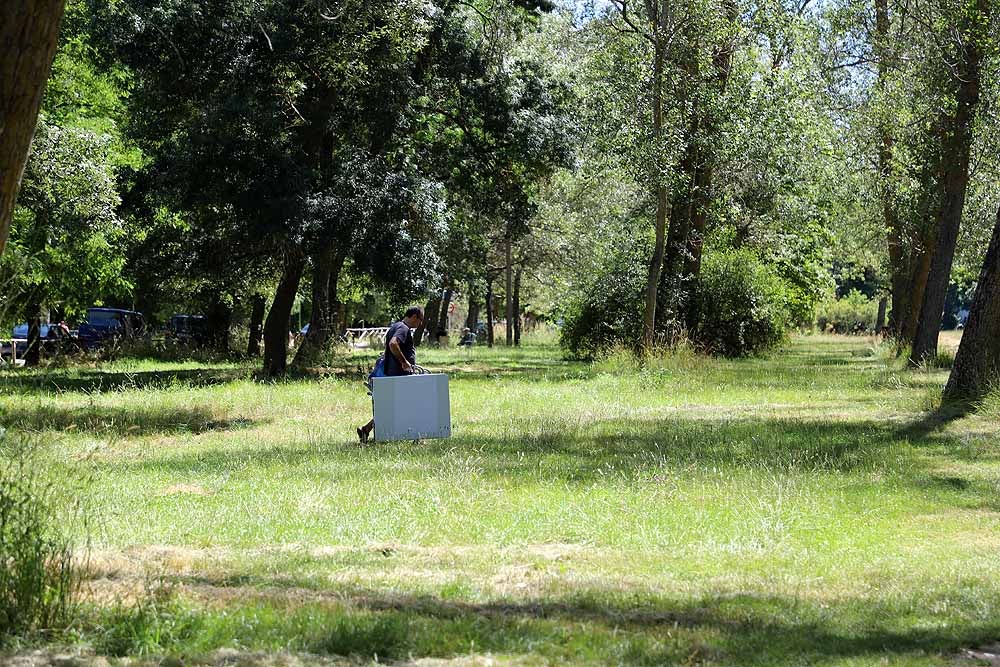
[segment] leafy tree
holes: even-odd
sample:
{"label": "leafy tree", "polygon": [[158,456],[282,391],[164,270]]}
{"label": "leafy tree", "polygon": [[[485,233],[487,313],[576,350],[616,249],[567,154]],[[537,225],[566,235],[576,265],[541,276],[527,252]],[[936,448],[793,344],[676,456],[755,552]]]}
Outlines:
{"label": "leafy tree", "polygon": [[50,126],[44,119],[38,125],[10,238],[5,264],[14,274],[22,297],[24,313],[29,323],[28,364],[37,364],[40,309],[46,306],[59,309],[67,315],[79,314],[99,295],[115,294],[128,285],[122,273],[124,254],[121,246],[125,231],[114,210],[119,202],[108,139],[79,128]]}

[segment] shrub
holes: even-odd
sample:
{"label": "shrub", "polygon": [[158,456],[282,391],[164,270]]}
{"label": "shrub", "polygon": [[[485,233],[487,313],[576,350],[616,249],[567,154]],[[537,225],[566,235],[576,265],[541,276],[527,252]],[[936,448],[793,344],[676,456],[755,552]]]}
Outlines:
{"label": "shrub", "polygon": [[0,637],[56,627],[68,618],[78,581],[73,565],[73,553],[68,538],[60,532],[53,485],[42,478],[33,446],[0,433]]}
{"label": "shrub", "polygon": [[559,342],[572,357],[583,359],[593,359],[616,347],[634,348],[641,338],[643,322],[643,293],[646,277],[645,261],[636,252],[634,257],[625,256],[610,260],[587,280],[583,281],[583,288],[572,299],[566,310]]}
{"label": "shrub", "polygon": [[878,302],[857,291],[852,291],[840,299],[829,299],[820,304],[817,310],[816,327],[818,331],[842,334],[862,334],[873,332],[876,326]]}
{"label": "shrub", "polygon": [[771,268],[764,266],[754,254],[745,250],[714,252],[706,256],[698,283],[692,294],[693,326],[688,335],[696,345],[710,354],[731,357],[741,357],[760,353],[777,345],[784,339],[789,323],[788,296],[786,284]]}

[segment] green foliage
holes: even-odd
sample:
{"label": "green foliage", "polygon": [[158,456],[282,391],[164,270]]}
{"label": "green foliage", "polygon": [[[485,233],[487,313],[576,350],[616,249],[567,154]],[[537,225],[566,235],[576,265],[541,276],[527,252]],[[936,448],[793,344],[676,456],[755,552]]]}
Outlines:
{"label": "green foliage", "polygon": [[573,358],[592,359],[617,346],[633,347],[642,328],[642,298],[646,275],[638,243],[617,255],[610,255],[588,276],[578,276],[577,290],[566,310],[560,340],[562,346]]}
{"label": "green foliage", "polygon": [[876,324],[878,305],[877,300],[869,298],[859,291],[853,290],[840,299],[831,298],[821,303],[817,309],[816,322],[817,331],[843,334],[866,334],[874,331]]}
{"label": "green foliage", "polygon": [[0,641],[5,636],[52,629],[66,621],[70,613],[78,581],[73,565],[73,553],[70,542],[64,534],[56,509],[54,487],[42,474],[43,467],[32,444],[6,435],[0,428]]}
{"label": "green foliage", "polygon": [[769,350],[783,341],[790,322],[788,287],[772,267],[765,266],[752,252],[744,250],[710,253],[706,258],[692,300],[694,328],[688,333],[694,344],[710,354],[728,357],[745,357]]}
{"label": "green foliage", "polygon": [[120,603],[100,613],[94,631],[94,649],[100,654],[114,657],[143,656],[173,652],[180,649],[203,629],[202,618],[188,609],[178,601],[171,587],[159,581],[148,581],[144,593],[137,601],[130,603]]}
{"label": "green foliage", "polygon": [[130,285],[123,273],[126,235],[115,209],[119,202],[114,167],[110,158],[111,142],[107,136],[73,126],[61,127],[49,124],[43,118],[37,127],[4,263],[4,270],[17,281],[17,292],[40,304],[64,309],[71,314],[77,314],[103,296],[118,294]]}

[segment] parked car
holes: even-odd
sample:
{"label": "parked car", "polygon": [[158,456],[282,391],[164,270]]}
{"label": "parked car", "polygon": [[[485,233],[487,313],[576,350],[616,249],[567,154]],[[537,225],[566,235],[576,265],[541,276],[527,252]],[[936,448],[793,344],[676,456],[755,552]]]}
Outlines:
{"label": "parked car", "polygon": [[168,321],[166,331],[166,337],[178,343],[188,345],[203,345],[209,343],[210,333],[209,322],[205,316],[199,315],[175,314]]}
{"label": "parked car", "polygon": [[87,312],[86,322],[81,323],[78,336],[82,345],[88,349],[100,346],[111,341],[117,342],[131,340],[141,337],[146,333],[146,323],[142,313],[130,310],[110,308],[89,308]]}
{"label": "parked car", "polygon": [[[40,324],[41,349],[46,353],[51,354],[63,351],[67,348],[67,344],[71,342],[71,336],[68,327],[63,323],[57,324]],[[0,356],[7,361],[13,356],[12,352],[16,351],[17,358],[22,359],[27,351],[29,327],[28,323],[23,323],[12,328],[11,333],[12,342],[7,342],[0,346]]]}

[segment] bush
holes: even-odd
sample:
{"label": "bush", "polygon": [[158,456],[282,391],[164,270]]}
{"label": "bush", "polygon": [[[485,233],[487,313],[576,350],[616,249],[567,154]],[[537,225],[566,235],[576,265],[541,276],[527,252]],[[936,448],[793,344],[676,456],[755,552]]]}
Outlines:
{"label": "bush", "polygon": [[878,302],[857,291],[852,291],[840,299],[829,299],[820,304],[817,310],[816,327],[818,331],[841,334],[863,334],[875,331],[878,308]]}
{"label": "bush", "polygon": [[643,294],[646,278],[646,265],[640,254],[625,252],[624,256],[612,259],[596,271],[589,281],[584,281],[583,287],[571,301],[566,310],[559,343],[572,357],[591,360],[614,348],[619,347],[634,349],[641,338],[643,323]]}
{"label": "bush", "polygon": [[39,475],[41,468],[30,446],[0,433],[0,637],[53,628],[67,620],[78,582],[73,565],[73,555],[70,542],[59,530],[60,522],[56,512],[54,486]]}
{"label": "bush", "polygon": [[693,327],[688,334],[694,344],[709,354],[731,357],[743,357],[759,353],[774,347],[783,341],[789,324],[788,290],[786,284],[771,268],[764,266],[753,253],[743,250],[710,253],[706,256],[697,285],[692,293]]}

